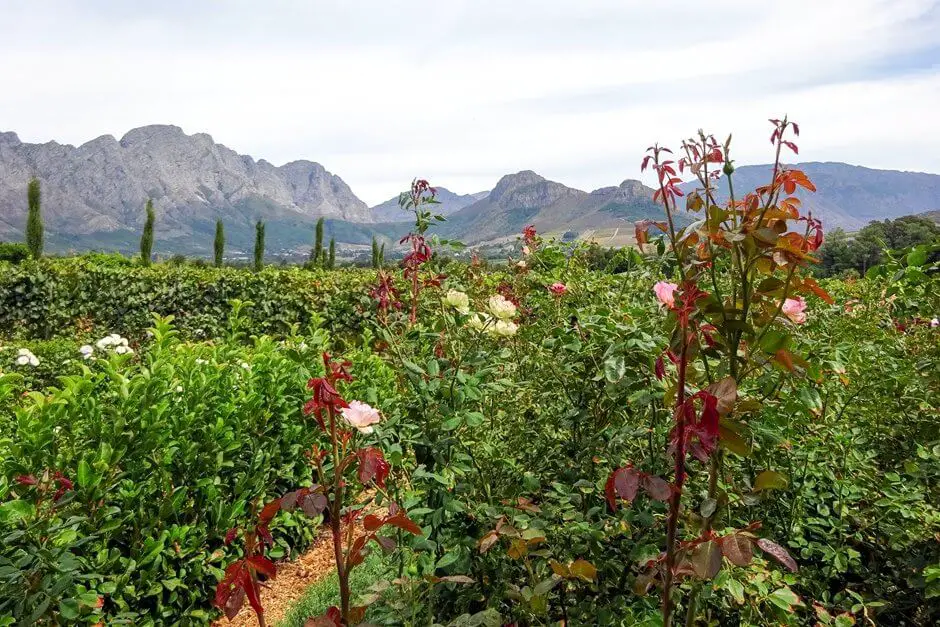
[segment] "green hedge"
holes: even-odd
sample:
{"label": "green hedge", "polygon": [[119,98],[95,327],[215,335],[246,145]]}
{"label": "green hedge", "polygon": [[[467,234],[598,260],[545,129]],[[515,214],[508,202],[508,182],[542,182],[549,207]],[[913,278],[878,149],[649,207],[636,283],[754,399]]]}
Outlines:
{"label": "green hedge", "polygon": [[16,265],[0,264],[0,329],[19,338],[38,338],[86,336],[90,339],[113,332],[137,338],[149,326],[152,314],[173,315],[180,330],[189,337],[215,337],[227,328],[233,300],[249,301],[253,304],[245,308],[246,325],[255,334],[285,335],[295,326],[306,329],[317,312],[323,317],[327,326],[336,331],[360,329],[361,315],[369,315],[370,307],[363,307],[362,299],[374,279],[374,271],[351,269],[330,271],[295,268],[269,268],[257,273],[246,269],[197,267],[162,264],[143,267],[120,257],[100,255],[44,260]]}
{"label": "green hedge", "polygon": [[[133,355],[117,355],[100,350],[60,379],[58,387],[21,394],[20,373],[0,374],[0,406],[12,410],[0,427],[0,626],[4,616],[14,616],[19,624],[35,624],[37,614],[64,624],[191,625],[207,623],[216,613],[208,606],[224,566],[234,558],[238,545],[224,546],[225,531],[244,524],[257,504],[310,481],[310,467],[304,455],[321,431],[302,414],[307,378],[323,370],[319,353],[329,348],[329,335],[323,330],[278,341],[264,335],[246,343],[243,337],[192,343],[181,343],[175,330],[163,320],[151,330],[152,339]],[[371,400],[389,395],[394,376],[378,357],[359,351],[349,351],[358,380],[346,390],[350,397]],[[280,558],[307,546],[316,526],[284,513],[275,521],[273,558]],[[54,507],[16,479],[29,474],[38,478],[46,471],[59,471],[75,485]],[[39,361],[53,360],[44,352]]]}

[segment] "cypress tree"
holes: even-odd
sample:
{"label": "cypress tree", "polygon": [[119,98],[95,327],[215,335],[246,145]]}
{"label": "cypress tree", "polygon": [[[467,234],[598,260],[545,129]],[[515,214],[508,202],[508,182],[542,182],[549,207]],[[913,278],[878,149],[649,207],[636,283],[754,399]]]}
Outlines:
{"label": "cypress tree", "polygon": [[38,259],[42,256],[43,248],[43,236],[44,228],[41,213],[41,194],[40,181],[34,177],[29,181],[28,188],[28,215],[26,229],[26,235],[27,245],[33,258]]}
{"label": "cypress tree", "polygon": [[372,238],[372,256],[371,265],[373,269],[379,269],[379,248],[378,243],[374,235]]}
{"label": "cypress tree", "polygon": [[324,220],[321,216],[316,223],[315,240],[314,248],[311,250],[310,261],[316,263],[320,263],[323,252]]}
{"label": "cypress tree", "polygon": [[379,251],[378,266],[379,269],[383,268],[385,263],[385,242],[381,246]]}
{"label": "cypress tree", "polygon": [[141,260],[144,266],[149,266],[151,263],[153,243],[153,233],[155,217],[152,200],[148,199],[146,206],[146,219],[140,243]]}
{"label": "cypress tree", "polygon": [[327,267],[332,270],[335,266],[335,239],[331,238],[329,247],[329,251],[327,263]]}
{"label": "cypress tree", "polygon": [[260,219],[256,225],[256,234],[254,252],[254,270],[259,271],[263,268],[263,263],[264,251],[265,225]]}
{"label": "cypress tree", "polygon": [[214,247],[214,263],[216,267],[222,267],[225,242],[224,229],[223,223],[221,219],[218,219],[216,225]]}

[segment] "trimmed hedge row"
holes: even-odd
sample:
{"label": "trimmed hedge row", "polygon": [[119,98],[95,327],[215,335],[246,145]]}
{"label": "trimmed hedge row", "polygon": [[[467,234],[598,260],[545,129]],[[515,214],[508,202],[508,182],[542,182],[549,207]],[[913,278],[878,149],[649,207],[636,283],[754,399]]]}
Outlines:
{"label": "trimmed hedge row", "polygon": [[374,271],[354,269],[328,271],[297,268],[267,268],[260,272],[234,268],[210,268],[161,264],[144,267],[105,255],[43,260],[16,265],[0,264],[0,329],[4,334],[22,338],[45,338],[116,332],[136,338],[151,324],[151,314],[173,315],[177,326],[184,334],[193,337],[215,337],[228,328],[234,300],[251,302],[241,309],[245,327],[255,334],[285,335],[296,325],[303,330],[315,319],[321,319],[332,331],[359,330],[362,315],[371,315],[363,300],[374,277]]}

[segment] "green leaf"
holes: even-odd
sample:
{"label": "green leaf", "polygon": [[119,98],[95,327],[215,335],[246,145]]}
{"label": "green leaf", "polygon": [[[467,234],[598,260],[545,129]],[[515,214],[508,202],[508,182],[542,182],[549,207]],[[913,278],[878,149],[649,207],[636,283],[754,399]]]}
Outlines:
{"label": "green leaf", "polygon": [[92,469],[86,460],[82,459],[79,464],[77,470],[77,477],[78,485],[83,488],[87,488],[91,486],[93,479]]}
{"label": "green leaf", "polygon": [[439,569],[444,568],[454,563],[459,560],[459,555],[458,551],[449,551],[444,554],[437,563],[435,567]]}
{"label": "green leaf", "polygon": [[731,594],[737,604],[743,605],[745,601],[744,589],[742,584],[738,581],[734,579],[729,579],[726,584],[727,589]]}
{"label": "green leaf", "polygon": [[759,345],[762,351],[768,354],[773,354],[782,349],[789,343],[790,335],[784,331],[777,329],[768,329],[760,339]]}
{"label": "green leaf", "polygon": [[605,377],[610,383],[615,383],[623,379],[626,372],[626,364],[624,354],[616,354],[608,357],[604,363],[604,371]]}
{"label": "green leaf", "polygon": [[59,604],[59,611],[62,617],[69,620],[73,620],[79,617],[80,607],[78,601],[74,599],[62,599]]}
{"label": "green leaf", "polygon": [[750,448],[746,440],[735,430],[720,423],[719,428],[719,445],[723,448],[732,452],[740,456],[745,457],[750,454]]}
{"label": "green leaf", "polygon": [[793,607],[803,605],[801,600],[789,587],[782,587],[771,593],[768,597],[769,601],[778,607],[787,611],[792,611]]}
{"label": "green leaf", "polygon": [[20,499],[16,499],[7,502],[0,505],[0,522],[12,522],[33,516],[35,512],[35,506],[31,502]]}
{"label": "green leaf", "polygon": [[907,264],[911,267],[921,267],[926,263],[928,255],[926,246],[917,246],[907,254]]}
{"label": "green leaf", "polygon": [[778,489],[782,490],[788,488],[788,481],[786,476],[778,472],[769,470],[765,470],[758,475],[754,484],[754,491],[760,491],[770,489]]}

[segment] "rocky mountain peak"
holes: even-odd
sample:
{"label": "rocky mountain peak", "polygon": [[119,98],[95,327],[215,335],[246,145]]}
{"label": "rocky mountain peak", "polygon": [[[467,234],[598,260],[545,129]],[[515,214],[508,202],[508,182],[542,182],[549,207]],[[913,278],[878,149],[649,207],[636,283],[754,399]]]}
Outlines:
{"label": "rocky mountain peak", "polygon": [[502,177],[493,188],[489,195],[489,199],[494,202],[498,202],[502,198],[508,193],[521,188],[530,186],[545,181],[545,178],[530,170],[524,170],[513,174],[509,174]]}
{"label": "rocky mountain peak", "polygon": [[15,132],[0,132],[0,145],[19,146],[21,142],[18,136]]}
{"label": "rocky mountain peak", "polygon": [[132,129],[123,136],[120,141],[121,146],[126,147],[130,147],[139,144],[154,141],[161,141],[165,142],[170,141],[176,142],[189,138],[180,127],[173,125],[149,125]]}

